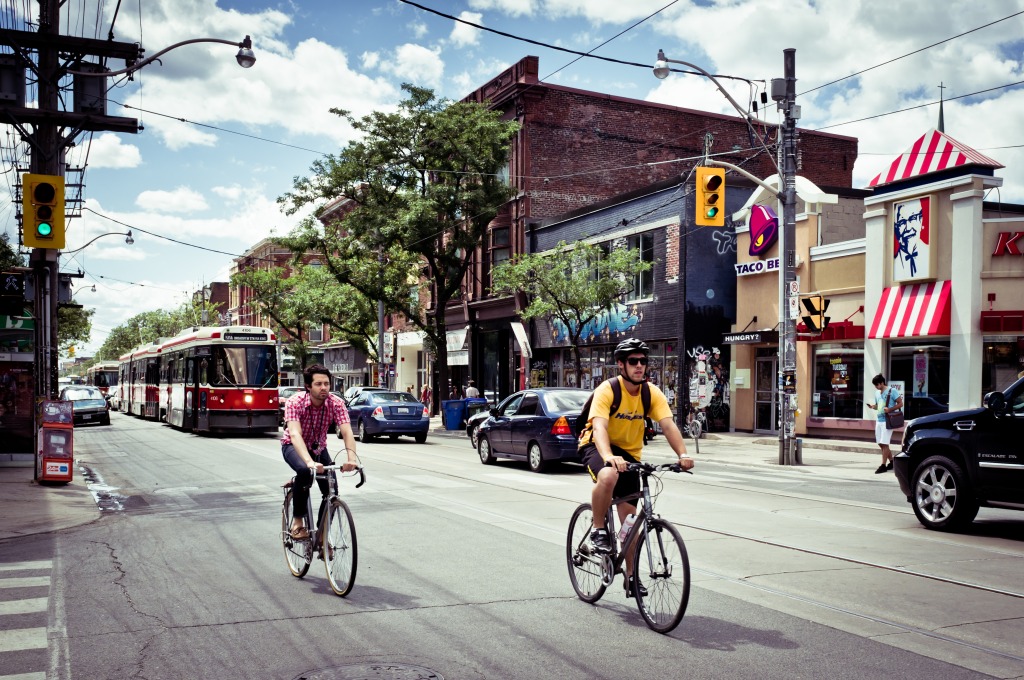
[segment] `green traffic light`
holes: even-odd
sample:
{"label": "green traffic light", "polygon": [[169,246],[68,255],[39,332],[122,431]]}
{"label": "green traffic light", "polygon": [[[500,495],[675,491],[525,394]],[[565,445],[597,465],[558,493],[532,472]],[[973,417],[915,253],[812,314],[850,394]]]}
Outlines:
{"label": "green traffic light", "polygon": [[706,217],[710,219],[715,217],[718,213],[718,207],[709,207],[706,211]]}
{"label": "green traffic light", "polygon": [[36,227],[36,232],[37,236],[42,237],[50,237],[52,234],[52,224],[45,222],[41,222]]}

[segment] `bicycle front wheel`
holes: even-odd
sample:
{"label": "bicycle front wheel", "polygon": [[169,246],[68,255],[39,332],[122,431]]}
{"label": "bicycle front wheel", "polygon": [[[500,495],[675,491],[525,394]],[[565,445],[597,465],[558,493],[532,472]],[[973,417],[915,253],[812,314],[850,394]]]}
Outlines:
{"label": "bicycle front wheel", "polygon": [[326,526],[321,527],[322,546],[327,575],[332,590],[338,595],[344,597],[349,593],[355,580],[357,565],[357,547],[355,527],[351,512],[346,503],[338,498],[331,500]]}
{"label": "bicycle front wheel", "polygon": [[640,613],[650,628],[661,633],[668,633],[678,625],[683,617],[687,606],[690,588],[690,572],[687,552],[682,537],[674,526],[660,518],[648,522],[644,532],[635,543],[634,573],[649,593],[645,598],[637,587],[635,594]]}
{"label": "bicycle front wheel", "polygon": [[593,528],[593,516],[591,504],[587,503],[579,506],[574,513],[570,521],[566,545],[568,569],[573,588],[580,599],[589,603],[594,603],[602,597],[606,589],[603,578],[604,568],[604,556],[594,553],[591,548],[590,535]]}
{"label": "bicycle front wheel", "polygon": [[282,524],[281,535],[287,564],[293,576],[301,578],[307,573],[312,559],[311,539],[301,540],[292,539],[290,531],[293,514],[293,492],[289,491],[285,496],[282,512]]}

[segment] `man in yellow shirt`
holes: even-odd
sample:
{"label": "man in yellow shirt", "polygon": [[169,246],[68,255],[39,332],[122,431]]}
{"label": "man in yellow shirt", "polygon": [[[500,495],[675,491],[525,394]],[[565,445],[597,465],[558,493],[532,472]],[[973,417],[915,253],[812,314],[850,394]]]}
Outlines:
{"label": "man in yellow shirt", "polygon": [[[579,448],[581,458],[588,469],[595,484],[592,493],[594,529],[590,538],[595,551],[608,553],[611,549],[611,539],[606,528],[606,515],[613,499],[638,493],[640,489],[639,473],[626,473],[628,462],[640,462],[644,440],[645,416],[642,391],[650,389],[650,407],[648,416],[659,423],[665,438],[679,458],[680,465],[685,469],[693,468],[694,461],[687,456],[684,438],[675,424],[665,396],[657,386],[645,383],[650,350],[647,344],[638,339],[631,338],[620,342],[613,353],[620,375],[603,383],[595,389],[587,423],[580,433]],[[634,585],[632,551],[626,546],[626,597],[633,597]],[[617,506],[620,522],[628,515],[636,512],[636,505],[624,501]],[[619,381],[622,402],[614,413],[610,413],[615,394],[611,380]],[[647,594],[642,584],[635,584],[642,596]]]}

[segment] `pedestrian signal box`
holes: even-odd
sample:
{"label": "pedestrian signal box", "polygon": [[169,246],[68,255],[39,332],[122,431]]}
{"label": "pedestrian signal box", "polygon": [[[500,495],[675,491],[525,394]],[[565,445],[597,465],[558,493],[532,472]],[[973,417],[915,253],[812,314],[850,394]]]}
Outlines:
{"label": "pedestrian signal box", "polygon": [[23,175],[22,187],[23,241],[24,247],[61,249],[65,247],[65,190],[64,177],[57,175],[30,174]]}

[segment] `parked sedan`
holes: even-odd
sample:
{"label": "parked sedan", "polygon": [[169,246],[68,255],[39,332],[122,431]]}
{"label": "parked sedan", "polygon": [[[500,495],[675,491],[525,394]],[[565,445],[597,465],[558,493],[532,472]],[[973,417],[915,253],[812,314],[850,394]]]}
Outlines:
{"label": "parked sedan", "polygon": [[496,458],[525,459],[533,472],[542,472],[551,462],[562,461],[579,462],[575,421],[591,392],[573,388],[536,388],[515,393],[489,412],[489,416],[479,427],[477,449],[481,462],[486,465],[494,462]]}
{"label": "parked sedan", "polygon": [[348,411],[352,427],[358,434],[360,441],[366,443],[381,435],[388,435],[391,440],[396,440],[400,435],[413,436],[418,444],[426,441],[430,421],[428,409],[411,394],[405,392],[389,391],[368,391],[364,390],[352,398],[348,405]]}
{"label": "parked sedan", "polygon": [[98,423],[104,425],[110,425],[109,406],[101,391],[97,387],[76,385],[63,388],[59,396],[60,400],[72,401],[73,424]]}

